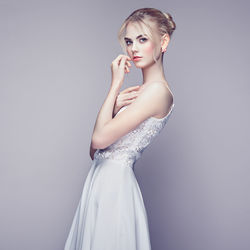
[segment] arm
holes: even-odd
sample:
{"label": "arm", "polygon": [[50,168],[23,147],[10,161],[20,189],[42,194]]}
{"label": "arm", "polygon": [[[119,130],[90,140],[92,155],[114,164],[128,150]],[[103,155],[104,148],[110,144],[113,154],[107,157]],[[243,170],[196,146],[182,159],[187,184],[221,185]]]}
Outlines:
{"label": "arm", "polygon": [[116,86],[112,84],[108,93],[107,97],[104,102],[99,112],[95,123],[94,128],[92,135],[91,143],[90,148],[90,156],[93,161],[95,151],[99,148],[93,142],[93,137],[98,130],[103,127],[106,123],[112,119],[114,114],[113,112],[114,108],[114,104],[117,96],[119,92],[119,89],[113,86]]}
{"label": "arm", "polygon": [[126,134],[134,129],[145,120],[150,117],[160,112],[160,108],[164,102],[166,105],[171,101],[166,98],[166,90],[161,83],[155,82],[148,85],[140,95],[136,98],[134,102],[127,107],[124,111],[120,113],[112,119],[112,110],[114,103],[115,97],[118,91],[112,90],[110,91],[108,96],[99,113],[93,134],[92,139],[92,144],[94,148],[102,149],[107,147]]}
{"label": "arm", "polygon": [[90,148],[90,156],[93,161],[94,152],[99,148],[98,146],[95,142],[97,131],[101,130],[105,125],[108,122],[113,119],[114,113],[113,113],[115,101],[116,101],[116,98],[119,93],[119,91],[118,84],[111,84],[108,94],[97,116],[92,135],[91,143]]}
{"label": "arm", "polygon": [[117,96],[118,96],[120,88],[123,82],[124,78],[124,74],[125,72],[129,73],[129,68],[127,67],[132,67],[128,60],[133,60],[129,57],[121,54],[120,55],[116,57],[116,59],[112,61],[111,67],[112,75],[112,81],[110,89],[108,93],[108,95],[99,112],[96,121],[92,135],[90,150],[90,155],[93,160],[93,156],[95,149],[99,148],[95,142],[96,135],[97,133],[95,132],[101,130],[104,125],[108,122],[113,119],[114,115],[114,108]]}
{"label": "arm", "polygon": [[[113,119],[118,112],[124,105],[128,105],[132,103],[136,98],[138,95],[138,93],[137,93],[140,87],[139,85],[135,86],[129,87],[119,93],[116,99],[115,104],[113,109],[112,118]],[[92,142],[90,146],[90,151],[89,153],[92,160],[94,159],[94,153],[95,153],[97,149],[93,148]]]}

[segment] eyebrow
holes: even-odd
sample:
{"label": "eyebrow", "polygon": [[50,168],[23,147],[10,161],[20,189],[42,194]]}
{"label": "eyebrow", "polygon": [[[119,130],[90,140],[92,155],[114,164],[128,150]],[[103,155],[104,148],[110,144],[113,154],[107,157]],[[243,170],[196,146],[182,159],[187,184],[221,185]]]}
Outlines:
{"label": "eyebrow", "polygon": [[[137,39],[143,36],[148,36],[145,34],[141,35],[143,34],[139,35],[135,38]],[[124,40],[132,40],[130,38],[126,37],[124,37]]]}

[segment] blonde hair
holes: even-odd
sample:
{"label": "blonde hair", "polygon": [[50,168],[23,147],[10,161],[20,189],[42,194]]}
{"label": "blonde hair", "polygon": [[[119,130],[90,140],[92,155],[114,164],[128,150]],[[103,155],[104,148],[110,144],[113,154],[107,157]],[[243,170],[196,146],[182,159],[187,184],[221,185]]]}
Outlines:
{"label": "blonde hair", "polygon": [[[151,21],[155,23],[157,28],[157,30],[156,30],[160,36],[167,34],[171,37],[173,32],[176,28],[176,25],[172,18],[172,16],[168,13],[161,12],[160,10],[153,8],[142,8],[134,11],[126,18],[120,29],[118,33],[118,39],[124,53],[126,53],[126,44],[124,40],[126,30],[127,26],[130,22],[136,22],[141,28],[156,45],[155,37],[153,35],[155,31],[147,22],[147,21]],[[156,62],[155,56],[155,52],[154,55],[154,59]]]}

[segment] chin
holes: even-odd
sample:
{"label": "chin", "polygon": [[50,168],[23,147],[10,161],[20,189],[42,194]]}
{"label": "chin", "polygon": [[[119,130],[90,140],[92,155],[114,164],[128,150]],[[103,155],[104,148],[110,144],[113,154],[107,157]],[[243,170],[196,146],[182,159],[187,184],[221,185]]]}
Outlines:
{"label": "chin", "polygon": [[138,68],[144,68],[146,66],[142,64],[141,65],[137,64],[136,64],[135,63],[135,67]]}
{"label": "chin", "polygon": [[152,61],[147,63],[142,63],[138,62],[134,63],[136,68],[142,68],[140,69],[146,68],[150,66],[156,62]]}

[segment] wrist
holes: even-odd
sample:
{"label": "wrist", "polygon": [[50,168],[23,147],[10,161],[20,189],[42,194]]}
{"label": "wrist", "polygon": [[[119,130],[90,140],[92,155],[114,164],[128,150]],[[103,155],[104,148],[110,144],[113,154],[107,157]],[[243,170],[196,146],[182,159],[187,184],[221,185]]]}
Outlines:
{"label": "wrist", "polygon": [[109,91],[117,95],[119,94],[120,90],[120,85],[118,83],[114,83],[112,82],[111,86]]}

